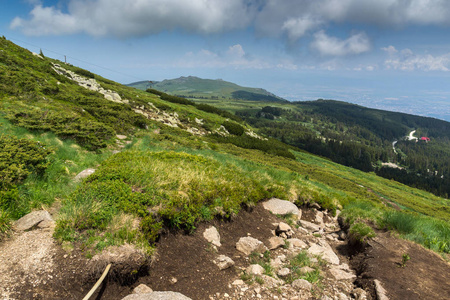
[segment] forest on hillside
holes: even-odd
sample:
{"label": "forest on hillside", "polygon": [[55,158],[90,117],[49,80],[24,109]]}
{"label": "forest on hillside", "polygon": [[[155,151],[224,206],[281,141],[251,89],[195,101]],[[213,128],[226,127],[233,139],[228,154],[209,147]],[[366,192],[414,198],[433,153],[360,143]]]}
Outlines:
{"label": "forest on hillside", "polygon": [[[405,114],[371,109],[343,102],[327,100],[320,100],[307,102],[298,102],[288,108],[279,105],[275,106],[266,106],[257,111],[251,110],[240,110],[235,113],[257,129],[262,133],[285,143],[330,159],[335,162],[365,171],[375,171],[378,175],[401,182],[410,186],[426,190],[443,197],[450,195],[450,123],[436,119]],[[406,141],[405,136],[415,129],[418,137],[429,137],[431,141]],[[381,164],[389,162],[396,164],[399,168],[388,167]],[[397,140],[394,151],[392,143]]]}

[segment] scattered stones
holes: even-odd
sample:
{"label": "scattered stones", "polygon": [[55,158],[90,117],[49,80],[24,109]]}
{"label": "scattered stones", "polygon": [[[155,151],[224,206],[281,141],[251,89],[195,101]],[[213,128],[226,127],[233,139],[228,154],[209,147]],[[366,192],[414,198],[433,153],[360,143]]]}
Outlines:
{"label": "scattered stones", "polygon": [[293,281],[291,285],[295,288],[297,289],[304,290],[311,290],[312,286],[312,284],[306,280],[304,279],[298,279],[294,281]]}
{"label": "scattered stones", "polygon": [[220,235],[216,228],[213,226],[211,226],[204,231],[203,235],[206,240],[212,244],[217,247],[219,247],[221,246],[220,239]]}
{"label": "scattered stones", "polygon": [[237,243],[236,242],[236,246],[237,250],[247,255],[252,254],[250,253],[254,252],[262,253],[268,250],[266,246],[260,241],[252,237],[241,237]]}
{"label": "scattered stones", "polygon": [[86,169],[77,174],[75,178],[74,179],[75,182],[80,181],[80,180],[85,178],[89,176],[95,172],[95,169],[89,168],[87,169]]}
{"label": "scattered stones", "polygon": [[245,284],[243,280],[238,279],[238,280],[233,281],[232,285],[244,285]]}
{"label": "scattered stones", "polygon": [[295,215],[299,220],[301,217],[301,212],[296,205],[286,200],[276,199],[278,198],[273,198],[265,202],[263,202],[263,207],[267,210],[268,210],[274,214],[283,215],[291,214]]}
{"label": "scattered stones", "polygon": [[264,268],[258,264],[253,264],[248,267],[247,266],[246,272],[251,275],[262,275],[264,272]]}
{"label": "scattered stones", "polygon": [[141,284],[139,285],[133,289],[132,294],[144,294],[151,293],[154,291],[151,288],[144,284]]}
{"label": "scattered stones", "polygon": [[233,260],[227,256],[223,255],[219,255],[213,262],[218,266],[220,270],[223,270],[231,267],[235,264]]}
{"label": "scattered stones", "polygon": [[274,236],[269,239],[269,250],[273,250],[285,245],[285,241],[284,239],[280,237]]}
{"label": "scattered stones", "polygon": [[32,229],[35,226],[40,224],[41,222],[46,221],[53,222],[53,220],[51,216],[48,212],[43,210],[38,210],[40,211],[34,211],[24,216],[15,222],[14,226],[16,230],[20,231],[24,231]]}

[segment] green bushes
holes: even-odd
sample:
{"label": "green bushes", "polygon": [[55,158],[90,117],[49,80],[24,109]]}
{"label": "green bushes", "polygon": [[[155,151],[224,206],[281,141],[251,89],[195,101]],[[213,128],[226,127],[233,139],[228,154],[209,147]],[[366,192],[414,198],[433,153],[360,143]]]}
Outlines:
{"label": "green bushes", "polygon": [[285,145],[277,141],[272,139],[268,140],[263,140],[246,135],[236,136],[229,136],[225,137],[217,135],[213,136],[213,138],[216,142],[223,143],[230,143],[236,146],[247,149],[255,149],[260,150],[266,153],[278,156],[287,157],[285,158],[295,159],[295,156],[287,149]]}
{"label": "green bushes", "polygon": [[367,240],[372,238],[376,236],[374,230],[370,226],[366,224],[361,222],[357,222],[357,223],[352,224],[349,229],[349,239],[351,243],[356,243],[363,244],[367,242]]}
{"label": "green bushes", "polygon": [[229,133],[233,135],[240,136],[244,134],[245,130],[241,125],[232,122],[226,121],[222,123],[222,124]]}
{"label": "green bushes", "polygon": [[90,78],[95,78],[95,74],[94,74],[87,70],[76,67],[74,67],[74,72],[79,75]]}

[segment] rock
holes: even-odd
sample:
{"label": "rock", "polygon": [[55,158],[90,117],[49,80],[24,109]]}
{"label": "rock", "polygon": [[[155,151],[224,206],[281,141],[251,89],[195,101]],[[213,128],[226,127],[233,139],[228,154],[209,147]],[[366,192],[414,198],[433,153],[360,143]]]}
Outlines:
{"label": "rock", "polygon": [[246,270],[247,273],[253,275],[262,275],[264,272],[264,268],[258,264],[253,264],[249,266],[248,266]]}
{"label": "rock", "polygon": [[320,230],[321,229],[319,225],[306,221],[303,221],[303,220],[299,222],[299,225],[312,232],[315,232]]}
{"label": "rock", "polygon": [[286,244],[284,239],[280,237],[274,236],[269,239],[269,249],[272,250],[276,249]]}
{"label": "rock", "polygon": [[296,238],[293,238],[289,240],[289,248],[300,248],[302,249],[307,247],[308,246],[305,242],[301,240]]}
{"label": "rock", "polygon": [[306,280],[304,279],[298,279],[294,281],[293,280],[292,285],[291,283],[292,287],[297,289],[304,290],[311,290],[312,286],[312,284]]}
{"label": "rock", "polygon": [[288,201],[275,198],[273,198],[265,202],[263,202],[263,207],[267,210],[268,210],[274,214],[283,215],[291,214],[295,215],[299,220],[301,217],[301,212],[296,205]]}
{"label": "rock", "polygon": [[356,300],[367,300],[367,295],[366,291],[360,288],[355,288],[352,292],[353,295]]}
{"label": "rock", "polygon": [[323,216],[323,212],[319,211],[317,211],[315,218],[315,222],[318,224],[322,224],[324,223],[323,218],[324,214]]}
{"label": "rock", "polygon": [[338,300],[348,300],[349,298],[348,296],[341,292],[340,294],[339,292],[338,296],[337,294]]}
{"label": "rock", "polygon": [[144,284],[141,284],[139,285],[133,289],[132,294],[144,294],[151,293],[154,291],[151,288]]}
{"label": "rock", "polygon": [[336,267],[333,267],[329,269],[330,272],[336,280],[351,280],[356,279],[356,275],[355,275],[352,273]]}
{"label": "rock", "polygon": [[86,169],[77,174],[75,178],[74,177],[74,181],[78,181],[85,178],[89,176],[95,172],[95,169],[89,168],[87,169]]}
{"label": "rock", "polygon": [[128,139],[127,138],[127,136],[123,135],[116,135],[116,137],[120,140]]}
{"label": "rock", "polygon": [[324,260],[330,263],[335,265],[339,265],[340,262],[338,257],[334,252],[332,248],[326,243],[324,243],[324,246],[316,245],[318,244],[313,244],[308,250],[309,253],[313,255],[321,255]]}
{"label": "rock", "polygon": [[262,278],[264,282],[264,286],[265,286],[268,288],[275,288],[284,284],[284,283],[282,280],[276,279],[272,277],[266,275],[262,275],[261,278]]}
{"label": "rock", "polygon": [[245,284],[243,280],[237,279],[239,280],[234,280],[232,284],[233,285],[244,285]]}
{"label": "rock", "polygon": [[310,208],[314,208],[318,210],[322,208],[321,207],[318,203],[314,202],[315,203],[311,203],[309,206]]}
{"label": "rock", "polygon": [[203,236],[206,240],[215,246],[219,247],[221,246],[220,239],[220,235],[216,228],[213,226],[211,226],[204,231]]}
{"label": "rock", "polygon": [[24,216],[15,222],[14,226],[16,230],[21,231],[25,231],[30,229],[44,221],[49,221],[53,222],[53,220],[51,216],[48,212],[43,210],[38,210],[40,211],[34,211]]}
{"label": "rock", "polygon": [[292,231],[292,227],[287,224],[283,222],[280,222],[277,227],[276,232],[278,233]]}
{"label": "rock", "polygon": [[173,277],[169,280],[171,284],[176,284],[178,282],[177,278]]}
{"label": "rock", "polygon": [[277,275],[280,277],[285,277],[289,275],[290,274],[290,270],[287,268],[284,268],[280,269],[277,273]]}
{"label": "rock", "polygon": [[121,299],[123,300],[192,300],[191,298],[187,297],[182,294],[177,292],[166,291],[164,292],[154,292],[142,294],[131,294]]}
{"label": "rock", "polygon": [[223,270],[231,267],[234,266],[235,263],[234,262],[232,259],[224,255],[221,255],[217,257],[213,262],[218,266],[220,270]]}
{"label": "rock", "polygon": [[339,239],[341,240],[345,240],[347,237],[346,233],[343,231],[341,231],[337,234],[339,235]]}
{"label": "rock", "polygon": [[387,294],[387,291],[384,289],[379,280],[375,279],[374,281],[376,294],[377,294],[377,299],[380,300],[389,300],[389,299],[386,294]]}
{"label": "rock", "polygon": [[247,255],[252,254],[250,253],[254,252],[262,253],[268,250],[266,246],[260,241],[254,238],[250,237],[241,237],[237,243],[236,242],[236,247],[238,251],[242,252]]}

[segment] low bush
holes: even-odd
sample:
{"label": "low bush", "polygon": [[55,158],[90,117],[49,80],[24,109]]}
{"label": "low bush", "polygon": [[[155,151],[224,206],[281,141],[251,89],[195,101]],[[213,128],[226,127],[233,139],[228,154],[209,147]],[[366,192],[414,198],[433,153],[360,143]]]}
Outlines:
{"label": "low bush", "polygon": [[361,222],[357,222],[357,223],[352,224],[349,229],[349,239],[351,243],[355,244],[363,244],[367,243],[368,240],[376,236],[374,230],[370,226],[366,224]]}
{"label": "low bush", "polygon": [[229,133],[233,135],[240,136],[244,134],[245,130],[242,126],[233,122],[226,121],[223,123],[222,124]]}

